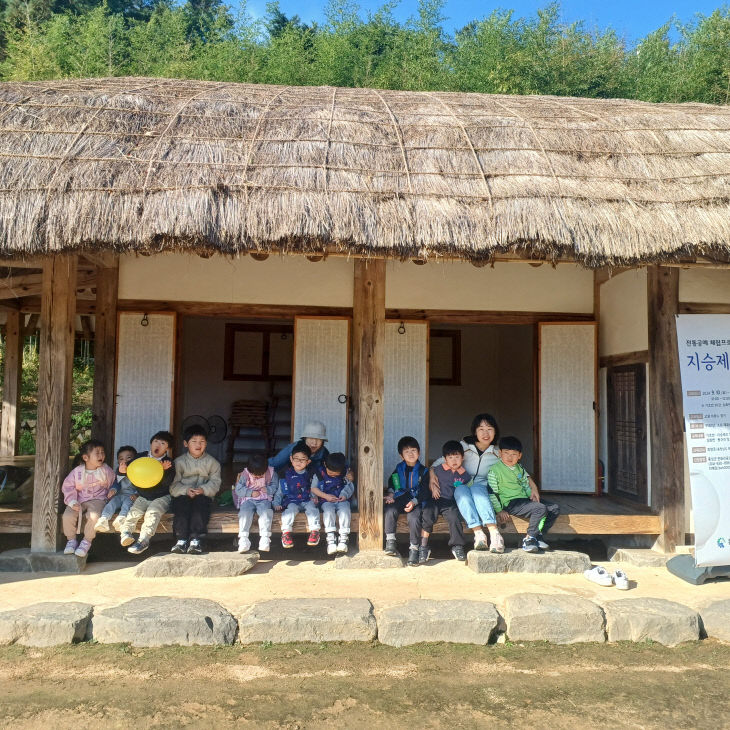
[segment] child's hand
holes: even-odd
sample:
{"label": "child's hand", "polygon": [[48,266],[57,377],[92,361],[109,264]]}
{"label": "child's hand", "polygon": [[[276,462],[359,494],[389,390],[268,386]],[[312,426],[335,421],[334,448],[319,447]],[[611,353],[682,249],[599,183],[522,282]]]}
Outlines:
{"label": "child's hand", "polygon": [[167,470],[171,468],[173,465],[172,461],[166,460],[161,462],[163,469],[163,470]]}
{"label": "child's hand", "polygon": [[78,503],[74,503],[70,505],[71,509],[77,512],[79,512],[81,508],[80,504]]}
{"label": "child's hand", "polygon": [[327,494],[325,498],[330,503],[339,501],[338,498],[333,495]]}
{"label": "child's hand", "polygon": [[118,470],[120,474],[126,474],[127,472],[127,463],[123,462],[120,462],[118,466]]}
{"label": "child's hand", "polygon": [[436,484],[431,484],[430,486],[430,490],[434,499],[436,499],[440,498],[440,485]]}
{"label": "child's hand", "polygon": [[496,514],[496,520],[500,527],[502,527],[507,524],[510,520],[510,515],[506,511],[502,510]]}
{"label": "child's hand", "polygon": [[193,488],[188,488],[187,491],[187,496],[190,498],[194,498],[197,494],[197,490]]}
{"label": "child's hand", "polygon": [[109,489],[107,492],[106,497],[107,499],[111,499],[112,497],[116,495],[116,490],[112,489]]}
{"label": "child's hand", "polygon": [[341,496],[335,500],[338,502],[343,502],[347,501],[347,498],[343,496]]}
{"label": "child's hand", "polygon": [[277,505],[279,506],[273,506],[273,510],[277,512],[281,512],[283,508],[281,505]]}
{"label": "child's hand", "polygon": [[413,510],[415,506],[415,503],[411,501],[405,505],[404,510],[407,513]]}
{"label": "child's hand", "polygon": [[393,496],[391,495],[386,495],[384,499],[385,503],[388,504],[393,504],[395,500]]}
{"label": "child's hand", "polygon": [[133,502],[137,499],[138,495],[136,494],[134,494],[130,496],[130,501]]}

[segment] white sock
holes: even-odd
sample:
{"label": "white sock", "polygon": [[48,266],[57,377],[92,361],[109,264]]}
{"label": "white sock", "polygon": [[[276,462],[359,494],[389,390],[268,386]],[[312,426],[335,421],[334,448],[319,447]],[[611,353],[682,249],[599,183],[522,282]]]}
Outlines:
{"label": "white sock", "polygon": [[387,533],[386,535],[386,539],[389,540],[395,540],[396,538],[396,534],[394,533]]}

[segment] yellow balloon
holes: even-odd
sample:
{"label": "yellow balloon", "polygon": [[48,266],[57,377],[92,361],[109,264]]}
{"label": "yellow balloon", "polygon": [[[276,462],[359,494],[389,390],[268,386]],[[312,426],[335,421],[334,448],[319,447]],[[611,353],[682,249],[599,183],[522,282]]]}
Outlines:
{"label": "yellow balloon", "polygon": [[163,468],[160,462],[151,457],[141,457],[128,464],[127,471],[127,476],[132,484],[139,488],[145,489],[157,486],[163,477]]}

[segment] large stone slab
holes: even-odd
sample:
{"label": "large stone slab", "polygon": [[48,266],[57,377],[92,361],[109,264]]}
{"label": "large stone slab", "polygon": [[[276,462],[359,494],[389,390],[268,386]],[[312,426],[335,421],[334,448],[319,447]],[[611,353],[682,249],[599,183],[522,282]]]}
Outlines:
{"label": "large stone slab", "polygon": [[699,613],[684,605],[661,598],[628,598],[607,602],[603,606],[606,617],[608,641],[629,641],[640,642],[650,640],[669,646],[675,646],[683,642],[699,640]]}
{"label": "large stone slab", "polygon": [[147,578],[172,577],[233,577],[243,575],[256,565],[259,559],[259,552],[251,552],[242,554],[230,552],[213,552],[201,555],[194,555],[166,553],[159,553],[150,557],[139,564],[135,571],[135,576]]}
{"label": "large stone slab", "polygon": [[65,644],[81,641],[87,638],[93,609],[93,605],[77,602],[62,603],[44,602],[0,613],[0,644],[18,643],[26,646],[43,647]]}
{"label": "large stone slab", "polygon": [[613,562],[621,562],[640,567],[665,567],[667,560],[674,555],[670,553],[661,553],[651,549],[629,548],[609,548],[608,553],[609,560]]}
{"label": "large stone slab", "polygon": [[701,618],[703,629],[708,638],[712,638],[726,642],[730,642],[730,599],[723,599],[710,602],[700,609]]}
{"label": "large stone slab", "polygon": [[505,600],[504,616],[508,638],[513,641],[547,641],[560,644],[566,644],[584,642],[605,642],[604,617],[602,609],[594,603],[586,599],[574,596],[523,593],[510,596]]}
{"label": "large stone slab", "polygon": [[216,602],[205,599],[158,597],[134,598],[118,606],[97,611],[92,620],[92,638],[102,643],[130,643],[135,646],[145,647],[169,645],[208,645],[231,644],[235,641],[237,625],[233,616]]}
{"label": "large stone slab", "polygon": [[720,578],[730,578],[730,565],[726,566],[717,566],[699,567],[696,565],[694,556],[689,554],[682,554],[671,558],[667,561],[666,566],[667,570],[674,575],[694,585],[702,585],[708,580]]}
{"label": "large stone slab", "polygon": [[484,645],[490,642],[502,624],[502,619],[493,603],[467,600],[439,600],[415,599],[380,611],[378,618],[378,638],[381,643],[397,647],[425,642],[439,642],[462,643]]}
{"label": "large stone slab", "polygon": [[572,551],[555,551],[540,553],[528,553],[520,549],[513,549],[501,554],[472,550],[467,555],[467,565],[476,573],[508,573],[512,572],[561,574],[582,573],[591,567],[591,562],[588,556],[584,553]]}
{"label": "large stone slab", "polygon": [[401,568],[405,567],[406,559],[401,556],[391,556],[387,555],[382,551],[360,551],[352,555],[342,555],[336,558],[334,562],[337,569],[382,569]]}
{"label": "large stone slab", "polygon": [[268,641],[274,643],[339,641],[368,641],[375,638],[378,629],[370,600],[357,598],[303,598],[299,599],[277,599],[260,602],[243,608],[238,616],[239,630],[239,641],[244,644]]}
{"label": "large stone slab", "polygon": [[67,573],[79,573],[85,568],[87,557],[80,558],[74,555],[65,555],[61,552],[31,552],[27,547],[0,552],[0,572],[44,572]]}

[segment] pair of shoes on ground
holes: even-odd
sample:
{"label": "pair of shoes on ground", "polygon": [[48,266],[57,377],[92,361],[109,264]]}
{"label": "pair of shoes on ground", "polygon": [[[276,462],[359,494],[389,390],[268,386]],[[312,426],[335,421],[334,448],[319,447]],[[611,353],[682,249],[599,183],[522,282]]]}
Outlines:
{"label": "pair of shoes on ground", "polygon": [[[238,544],[237,551],[240,553],[245,553],[251,550],[252,545],[250,539],[246,536],[238,537]],[[271,541],[270,537],[260,536],[258,550],[260,552],[266,552],[270,551]]]}
{"label": "pair of shoes on ground", "polygon": [[327,534],[327,555],[342,554],[347,553],[348,549],[348,535],[340,534],[339,541],[336,537],[336,533],[332,532]]}
{"label": "pair of shoes on ground", "polygon": [[[426,546],[409,547],[407,564],[411,566],[425,565],[430,558],[431,550]],[[397,547],[396,540],[390,538],[386,543],[384,551],[386,555],[400,557]]]}
{"label": "pair of shoes on ground", "polygon": [[522,542],[522,550],[529,553],[536,553],[542,550],[549,550],[550,546],[545,542],[541,535],[536,536],[538,537],[527,535]]}
{"label": "pair of shoes on ground", "polygon": [[[307,545],[311,547],[319,545],[320,541],[320,530],[312,530],[309,535],[307,541]],[[291,532],[282,532],[282,546],[285,548],[294,548],[294,543],[293,536]]]}
{"label": "pair of shoes on ground", "polygon": [[85,557],[88,553],[92,543],[84,538],[80,543],[74,539],[68,540],[64,550],[64,555],[75,555],[78,557]]}
{"label": "pair of shoes on ground", "polygon": [[[197,538],[194,538],[189,541],[180,539],[171,547],[171,552],[177,554],[200,554],[203,552],[203,548],[201,540]],[[130,552],[133,550],[130,547]],[[147,545],[144,549],[146,549]]]}
{"label": "pair of shoes on ground", "polygon": [[602,586],[608,587],[614,585],[620,590],[629,590],[629,584],[628,577],[623,571],[619,570],[612,574],[607,571],[601,566],[596,566],[588,570],[584,571],[584,577],[588,580]]}

